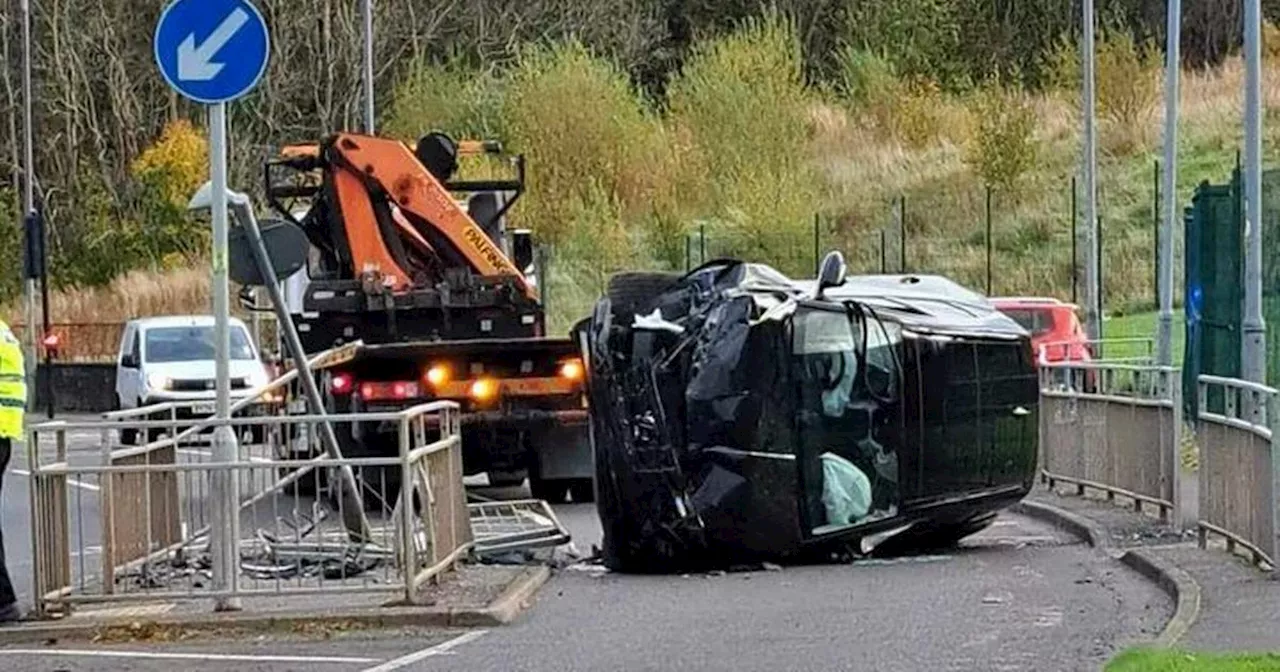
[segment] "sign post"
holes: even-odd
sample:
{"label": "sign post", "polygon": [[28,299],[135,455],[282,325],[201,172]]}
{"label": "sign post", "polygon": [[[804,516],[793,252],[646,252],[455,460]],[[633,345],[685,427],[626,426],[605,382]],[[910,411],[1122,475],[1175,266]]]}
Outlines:
{"label": "sign post", "polygon": [[[257,85],[266,70],[270,49],[269,32],[261,12],[248,0],[174,0],[162,11],[154,36],[155,59],[166,82],[181,95],[208,107],[210,170],[212,185],[212,288],[215,323],[217,418],[223,420],[230,418],[228,248],[226,103],[244,96]],[[227,471],[212,473],[209,499],[211,508],[210,548],[217,591],[234,596],[238,589],[239,478]],[[214,429],[214,462],[239,462],[239,450],[234,431],[225,423]],[[220,597],[215,608],[221,611],[241,608],[236,597]]]}

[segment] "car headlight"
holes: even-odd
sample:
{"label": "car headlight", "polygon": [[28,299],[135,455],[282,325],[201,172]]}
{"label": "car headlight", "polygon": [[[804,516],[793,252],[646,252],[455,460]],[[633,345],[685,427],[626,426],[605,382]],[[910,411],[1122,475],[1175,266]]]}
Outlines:
{"label": "car headlight", "polygon": [[155,390],[169,390],[172,386],[172,379],[166,376],[159,374],[150,374],[147,378],[147,383],[149,388]]}

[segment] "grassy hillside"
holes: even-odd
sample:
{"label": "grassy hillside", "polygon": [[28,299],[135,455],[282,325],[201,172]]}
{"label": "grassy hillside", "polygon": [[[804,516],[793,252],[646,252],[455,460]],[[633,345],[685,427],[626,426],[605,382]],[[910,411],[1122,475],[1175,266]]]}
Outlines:
{"label": "grassy hillside", "polygon": [[[729,254],[767,261],[792,274],[812,273],[814,217],[824,248],[842,249],[858,272],[877,272],[883,255],[894,272],[901,252],[895,208],[904,213],[908,270],[943,274],[982,291],[987,279],[986,212],[990,192],[993,293],[1071,296],[1071,180],[1079,164],[1078,70],[1072,49],[1062,51],[1053,69],[1055,84],[1035,93],[993,81],[958,93],[947,93],[930,80],[898,75],[891,63],[859,50],[841,51],[838,81],[812,82],[804,76],[799,40],[789,24],[768,17],[696,46],[658,102],[640,92],[613,62],[572,41],[529,48],[508,68],[478,70],[463,62],[420,61],[411,67],[382,110],[384,131],[409,140],[431,129],[498,138],[529,157],[529,193],[512,214],[515,224],[530,227],[553,248],[550,290],[554,328],[563,329],[586,310],[611,272],[628,268],[683,268],[687,238],[705,231],[710,256]],[[1099,58],[1099,197],[1106,309],[1116,314],[1147,310],[1153,305],[1153,192],[1161,129],[1159,56],[1120,38],[1103,40]],[[1241,139],[1242,66],[1237,58],[1212,71],[1184,72],[1179,147],[1178,201],[1187,204],[1197,182],[1227,180]],[[141,313],[208,310],[203,269],[199,265],[160,276],[128,276],[101,290],[54,299],[56,321],[113,321]],[[1270,163],[1280,151],[1280,63],[1268,58],[1264,150]]]}

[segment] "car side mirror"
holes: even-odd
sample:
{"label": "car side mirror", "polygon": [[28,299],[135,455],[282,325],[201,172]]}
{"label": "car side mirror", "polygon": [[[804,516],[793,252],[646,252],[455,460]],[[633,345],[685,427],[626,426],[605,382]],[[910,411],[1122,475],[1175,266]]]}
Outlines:
{"label": "car side mirror", "polygon": [[131,353],[129,353],[122,356],[121,361],[121,365],[122,367],[131,369],[138,368],[140,364],[137,357]]}
{"label": "car side mirror", "polygon": [[822,263],[818,279],[815,298],[821,298],[826,289],[843,285],[847,275],[847,265],[842,254],[838,251],[832,251],[827,254]]}
{"label": "car side mirror", "polygon": [[524,229],[512,231],[512,251],[513,261],[517,267],[522,273],[531,266],[534,260],[534,251],[531,231]]}

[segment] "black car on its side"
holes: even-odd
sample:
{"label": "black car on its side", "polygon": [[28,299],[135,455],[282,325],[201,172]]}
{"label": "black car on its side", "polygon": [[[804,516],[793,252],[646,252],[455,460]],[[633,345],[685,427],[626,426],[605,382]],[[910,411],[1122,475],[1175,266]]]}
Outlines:
{"label": "black car on its side", "polygon": [[901,543],[937,549],[989,526],[998,512],[1028,494],[1036,471],[1038,382],[1028,333],[980,296],[944,278],[929,276],[845,276],[843,258],[830,254],[817,281],[796,281],[768,266],[732,260],[715,260],[684,275],[635,273],[615,275],[608,293],[576,330],[586,361],[598,511],[604,528],[604,561],[614,571],[650,573],[710,570],[751,563],[809,561],[859,547],[865,537],[889,537],[880,547]]}

